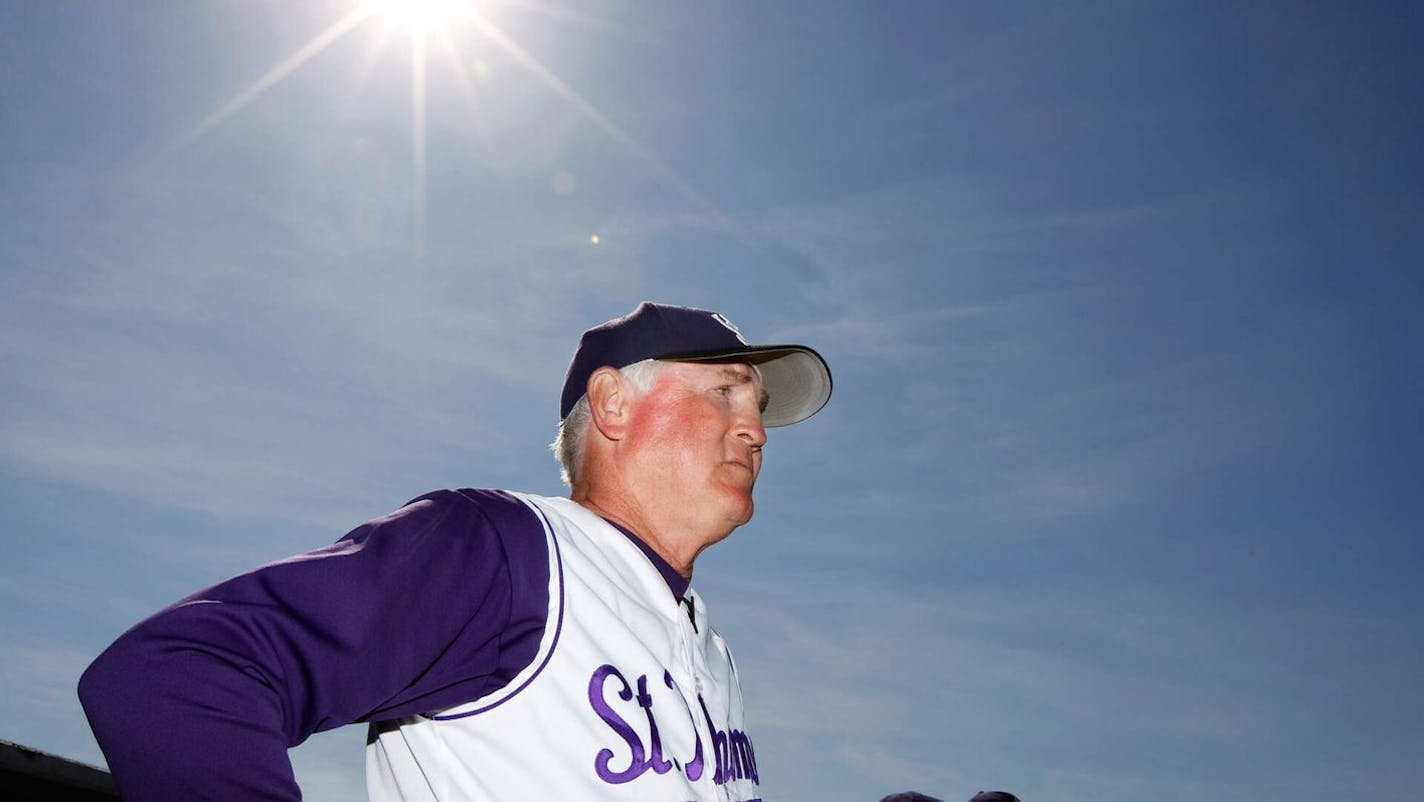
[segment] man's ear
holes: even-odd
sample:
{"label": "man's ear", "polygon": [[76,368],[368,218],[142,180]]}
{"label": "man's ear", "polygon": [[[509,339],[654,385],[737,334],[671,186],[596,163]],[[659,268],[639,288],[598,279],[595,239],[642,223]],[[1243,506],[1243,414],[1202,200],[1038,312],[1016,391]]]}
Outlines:
{"label": "man's ear", "polygon": [[621,440],[629,424],[629,415],[633,394],[631,384],[621,372],[614,368],[605,366],[594,371],[589,378],[586,391],[593,423],[606,439]]}

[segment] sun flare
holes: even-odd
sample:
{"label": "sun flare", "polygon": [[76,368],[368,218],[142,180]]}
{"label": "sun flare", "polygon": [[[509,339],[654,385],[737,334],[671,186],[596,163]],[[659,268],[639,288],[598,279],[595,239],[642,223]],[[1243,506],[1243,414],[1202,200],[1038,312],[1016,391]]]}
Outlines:
{"label": "sun flare", "polygon": [[392,26],[403,29],[414,36],[441,31],[456,19],[466,16],[471,12],[468,0],[364,0],[364,7]]}
{"label": "sun flare", "polygon": [[[636,160],[696,206],[709,213],[719,226],[747,245],[753,241],[733,225],[723,212],[531,53],[497,26],[489,13],[503,4],[494,0],[346,0],[351,4],[348,11],[178,136],[171,145],[175,150],[191,146],[265,95],[272,88],[360,28],[377,28],[372,54],[378,53],[391,38],[407,40],[410,54],[410,114],[412,190],[411,195],[412,251],[418,263],[424,259],[426,201],[427,61],[429,51],[443,52],[470,102],[473,83],[489,81],[489,68],[483,58],[466,59],[461,53],[470,43],[457,43],[457,34],[476,33],[484,46],[508,58],[595,125]],[[575,177],[563,171],[552,178],[553,192],[566,196],[574,191]],[[602,243],[601,235],[592,233],[588,241],[596,247]]]}

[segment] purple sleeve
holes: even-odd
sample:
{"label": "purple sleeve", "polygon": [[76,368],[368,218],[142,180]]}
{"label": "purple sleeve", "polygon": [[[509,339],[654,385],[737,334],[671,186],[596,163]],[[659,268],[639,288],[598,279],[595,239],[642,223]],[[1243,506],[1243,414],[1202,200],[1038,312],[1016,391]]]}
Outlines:
{"label": "purple sleeve", "polygon": [[361,720],[387,718],[451,706],[499,688],[534,657],[547,609],[547,548],[539,519],[517,499],[498,491],[440,491],[414,501],[389,516],[366,523],[331,546],[258,568],[194,595],[136,625],[99,656],[81,678],[78,693],[123,799],[300,799],[286,751],[313,733]]}

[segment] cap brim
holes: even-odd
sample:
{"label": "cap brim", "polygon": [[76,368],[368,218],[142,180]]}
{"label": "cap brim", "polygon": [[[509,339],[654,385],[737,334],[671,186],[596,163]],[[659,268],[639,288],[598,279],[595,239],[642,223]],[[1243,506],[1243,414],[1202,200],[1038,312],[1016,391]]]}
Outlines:
{"label": "cap brim", "polygon": [[662,354],[657,359],[683,361],[712,361],[722,359],[743,358],[758,368],[768,397],[768,405],[762,416],[762,424],[767,427],[787,426],[809,418],[825,406],[831,396],[832,380],[827,363],[815,350],[799,345],[766,345],[708,351]]}

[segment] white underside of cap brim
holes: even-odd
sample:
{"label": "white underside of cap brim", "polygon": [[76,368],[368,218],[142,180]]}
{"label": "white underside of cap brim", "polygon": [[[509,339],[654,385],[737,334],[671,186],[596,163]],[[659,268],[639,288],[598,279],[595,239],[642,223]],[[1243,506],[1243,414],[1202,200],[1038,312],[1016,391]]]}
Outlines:
{"label": "white underside of cap brim", "polygon": [[666,358],[687,361],[707,361],[742,358],[757,367],[768,395],[768,405],[762,416],[762,424],[767,427],[785,426],[805,420],[825,406],[831,394],[832,382],[828,367],[820,356],[809,349],[796,346],[753,346],[745,351],[713,355],[671,356]]}

